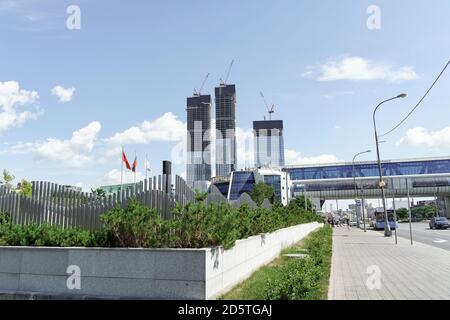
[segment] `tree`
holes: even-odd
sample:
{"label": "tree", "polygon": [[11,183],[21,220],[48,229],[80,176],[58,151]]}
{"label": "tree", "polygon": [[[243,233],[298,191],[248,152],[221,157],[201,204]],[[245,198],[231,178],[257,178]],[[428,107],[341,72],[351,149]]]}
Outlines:
{"label": "tree", "polygon": [[12,182],[15,178],[15,176],[10,173],[10,172],[5,169],[4,168],[2,176],[4,184],[9,188],[11,188],[13,187]]}
{"label": "tree", "polygon": [[106,198],[106,193],[103,189],[99,188],[95,189],[91,189],[92,194],[94,195],[95,199],[100,200]]}
{"label": "tree", "polygon": [[413,208],[412,211],[412,216],[417,219],[429,219],[434,216],[436,215],[436,206],[433,204],[429,204],[431,205],[427,205]]}
{"label": "tree", "polygon": [[[289,204],[290,207],[296,207],[301,209],[304,210],[305,208],[306,207],[308,211],[316,213],[315,207],[311,201],[310,200],[310,199],[302,195],[300,195],[291,200]],[[306,200],[306,206],[305,203],[305,198]]]}
{"label": "tree", "polygon": [[259,206],[261,206],[264,200],[264,199],[268,199],[272,205],[275,201],[275,193],[272,187],[267,185],[263,182],[260,182],[254,186],[250,193],[250,196],[255,203]]}
{"label": "tree", "polygon": [[408,218],[409,216],[408,210],[405,208],[399,208],[401,209],[397,209],[396,212],[398,220],[403,220]]}
{"label": "tree", "polygon": [[195,202],[200,203],[205,202],[208,196],[208,192],[204,192],[197,190],[195,190]]}
{"label": "tree", "polygon": [[32,195],[32,183],[28,181],[23,179],[19,184],[18,187],[18,193],[26,197],[31,197]]}

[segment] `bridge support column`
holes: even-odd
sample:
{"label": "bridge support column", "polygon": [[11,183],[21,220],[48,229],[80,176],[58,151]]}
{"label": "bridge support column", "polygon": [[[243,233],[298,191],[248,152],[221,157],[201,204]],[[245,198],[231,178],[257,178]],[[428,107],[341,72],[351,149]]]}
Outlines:
{"label": "bridge support column", "polygon": [[445,198],[444,196],[445,210],[445,216],[448,218],[450,218],[450,196],[446,196]]}
{"label": "bridge support column", "polygon": [[317,210],[321,210],[323,205],[324,201],[322,202],[320,198],[309,198],[309,199],[317,209]]}

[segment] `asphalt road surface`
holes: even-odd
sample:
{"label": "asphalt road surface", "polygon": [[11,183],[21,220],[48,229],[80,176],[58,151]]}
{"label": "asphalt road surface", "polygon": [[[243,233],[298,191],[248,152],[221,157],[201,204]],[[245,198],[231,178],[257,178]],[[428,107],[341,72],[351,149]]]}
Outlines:
{"label": "asphalt road surface", "polygon": [[[421,222],[419,223],[412,223],[412,229],[413,241],[419,242],[441,248],[450,251],[450,229],[435,230],[431,230],[428,223]],[[398,237],[410,239],[409,223],[400,223],[397,232]],[[393,232],[393,238],[394,236],[394,230]]]}

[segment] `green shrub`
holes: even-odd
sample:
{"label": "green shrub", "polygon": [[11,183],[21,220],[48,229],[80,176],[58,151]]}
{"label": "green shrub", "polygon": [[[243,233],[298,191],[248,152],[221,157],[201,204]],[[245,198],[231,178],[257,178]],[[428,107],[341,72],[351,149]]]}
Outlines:
{"label": "green shrub", "polygon": [[154,209],[150,209],[133,199],[126,208],[117,207],[102,215],[101,217],[104,227],[105,234],[102,235],[103,243],[107,243],[111,246],[128,247],[161,247],[184,248],[194,248],[222,246],[226,249],[233,247],[237,239],[244,239],[256,234],[272,232],[281,228],[318,220],[318,216],[313,212],[305,210],[296,205],[285,207],[280,204],[276,204],[270,209],[260,208],[252,209],[248,205],[244,205],[239,208],[234,208],[226,203],[205,205],[205,198],[198,193],[197,200],[183,207],[179,205],[173,210],[174,218],[170,220],[162,220]]}
{"label": "green shrub", "polygon": [[133,198],[126,208],[117,207],[112,209],[106,214],[101,215],[101,219],[103,223],[103,228],[113,241],[110,245],[124,247],[154,247],[158,246],[158,242],[157,235],[162,221],[155,209],[151,209],[143,205]]}
{"label": "green shrub", "polygon": [[89,231],[77,228],[68,228],[64,229],[59,226],[53,226],[45,224],[41,225],[33,225],[1,224],[0,227],[0,245],[17,246],[38,246],[61,247],[87,247],[95,245],[93,234]]}
{"label": "green shrub", "polygon": [[0,212],[0,226],[3,225],[9,225],[11,222],[11,218],[9,214],[10,213],[4,212]]}
{"label": "green shrub", "polygon": [[324,299],[326,296],[327,281],[328,282],[331,264],[332,240],[332,229],[328,226],[326,226],[315,232],[306,240],[305,247],[308,251],[308,257],[301,259],[292,259],[281,265],[276,267],[277,271],[278,277],[267,281],[265,290],[265,298],[269,300],[313,300]]}
{"label": "green shrub", "polygon": [[233,247],[237,239],[244,239],[257,234],[272,232],[276,230],[294,225],[315,221],[319,218],[313,211],[306,211],[295,203],[286,207],[276,203],[271,209],[260,208],[252,209],[249,205],[244,205],[239,208],[233,208],[227,203],[205,205],[205,197],[198,194],[197,200],[185,206],[178,205],[173,212],[175,218],[168,220],[162,219],[155,209],[151,209],[133,198],[125,208],[118,206],[100,216],[103,226],[98,232],[92,232],[77,228],[63,228],[58,226],[44,225],[20,225],[12,224],[9,215],[5,213],[0,213],[0,245],[23,246],[56,246],[67,247],[71,246],[110,247],[132,247],[155,248],[160,247],[183,248],[196,248],[222,246],[226,249]]}

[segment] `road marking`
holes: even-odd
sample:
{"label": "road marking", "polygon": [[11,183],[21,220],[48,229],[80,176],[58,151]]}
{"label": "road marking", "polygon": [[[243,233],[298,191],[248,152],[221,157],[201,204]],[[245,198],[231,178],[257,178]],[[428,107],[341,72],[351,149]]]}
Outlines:
{"label": "road marking", "polygon": [[448,240],[438,239],[436,239],[432,242],[437,243],[444,243],[448,242]]}

